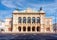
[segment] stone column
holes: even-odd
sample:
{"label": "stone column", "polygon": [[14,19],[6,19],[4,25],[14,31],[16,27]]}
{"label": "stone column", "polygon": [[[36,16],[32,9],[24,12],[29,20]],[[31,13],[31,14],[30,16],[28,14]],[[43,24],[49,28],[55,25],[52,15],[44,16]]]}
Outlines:
{"label": "stone column", "polygon": [[27,31],[27,25],[26,27],[26,33]]}
{"label": "stone column", "polygon": [[28,28],[27,23],[27,16],[26,19],[26,33],[27,31],[27,26]]}
{"label": "stone column", "polygon": [[31,33],[32,31],[32,16],[31,18]]}
{"label": "stone column", "polygon": [[15,23],[13,26],[13,32],[17,32],[17,25]]}
{"label": "stone column", "polygon": [[44,25],[44,15],[43,14],[40,16],[41,18],[40,17],[41,21],[40,19],[41,26],[40,24],[41,28],[41,32],[44,32],[43,28],[44,29],[43,23]]}

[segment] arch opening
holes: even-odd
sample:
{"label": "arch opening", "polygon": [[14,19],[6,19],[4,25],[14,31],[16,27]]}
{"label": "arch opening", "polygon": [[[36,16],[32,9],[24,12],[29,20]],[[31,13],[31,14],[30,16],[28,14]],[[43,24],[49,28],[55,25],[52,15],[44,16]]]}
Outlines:
{"label": "arch opening", "polygon": [[31,31],[31,27],[29,26],[28,25],[27,31]]}
{"label": "arch opening", "polygon": [[40,31],[40,27],[38,26],[37,26],[37,31],[41,32]]}
{"label": "arch opening", "polygon": [[21,31],[21,26],[20,27],[19,25],[18,30]]}
{"label": "arch opening", "polygon": [[35,31],[35,26],[33,26],[32,29],[32,31]]}
{"label": "arch opening", "polygon": [[26,27],[24,25],[23,30],[24,31],[26,31]]}

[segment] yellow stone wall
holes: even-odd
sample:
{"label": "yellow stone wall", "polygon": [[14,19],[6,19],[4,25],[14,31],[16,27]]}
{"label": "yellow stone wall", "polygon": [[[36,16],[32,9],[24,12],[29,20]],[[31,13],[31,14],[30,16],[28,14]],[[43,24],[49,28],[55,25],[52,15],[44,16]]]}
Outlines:
{"label": "yellow stone wall", "polygon": [[[31,26],[32,27],[32,26],[35,26],[35,27],[40,26],[41,29],[40,30],[42,30],[40,32],[48,32],[46,31],[46,28],[48,26],[50,27],[50,32],[52,32],[53,29],[52,29],[52,18],[47,18],[45,17],[45,13],[13,13],[13,32],[20,32],[18,31],[18,26],[21,26],[21,27],[26,26],[26,27]],[[23,17],[26,17],[27,18],[27,17],[31,17],[31,18],[34,17],[37,18],[37,17],[40,17],[41,20],[40,20],[41,21],[40,24],[37,24],[37,23],[33,24],[32,23],[31,24],[26,23],[26,24],[22,23],[20,24],[18,23],[18,17],[22,17],[23,18]],[[47,21],[51,24],[47,24]],[[36,29],[35,32],[37,32]],[[21,30],[23,30],[23,28]],[[23,32],[23,31],[20,31]],[[46,21],[46,20],[48,20]],[[47,25],[46,24],[47,24]],[[50,26],[49,25],[50,25]],[[26,31],[27,32],[27,31]],[[32,31],[31,32],[32,32]]]}

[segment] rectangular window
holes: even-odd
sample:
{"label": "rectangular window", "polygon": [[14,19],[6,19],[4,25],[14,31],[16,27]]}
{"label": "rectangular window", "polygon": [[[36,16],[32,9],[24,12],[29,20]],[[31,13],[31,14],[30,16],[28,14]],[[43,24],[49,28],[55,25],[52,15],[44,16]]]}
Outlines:
{"label": "rectangular window", "polygon": [[40,17],[37,17],[37,23],[40,23]]}
{"label": "rectangular window", "polygon": [[31,23],[31,17],[28,17],[27,22],[27,23]]}
{"label": "rectangular window", "polygon": [[22,20],[20,16],[18,19],[18,23],[21,23]]}
{"label": "rectangular window", "polygon": [[35,17],[32,18],[32,23],[35,23]]}
{"label": "rectangular window", "polygon": [[26,17],[23,17],[23,23],[26,23]]}

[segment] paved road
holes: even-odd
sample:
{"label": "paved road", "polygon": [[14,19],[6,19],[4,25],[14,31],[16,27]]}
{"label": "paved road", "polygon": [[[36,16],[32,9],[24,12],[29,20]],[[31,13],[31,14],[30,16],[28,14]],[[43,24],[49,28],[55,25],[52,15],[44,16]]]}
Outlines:
{"label": "paved road", "polygon": [[57,40],[57,34],[0,34],[0,40],[3,40],[1,39],[6,40]]}

